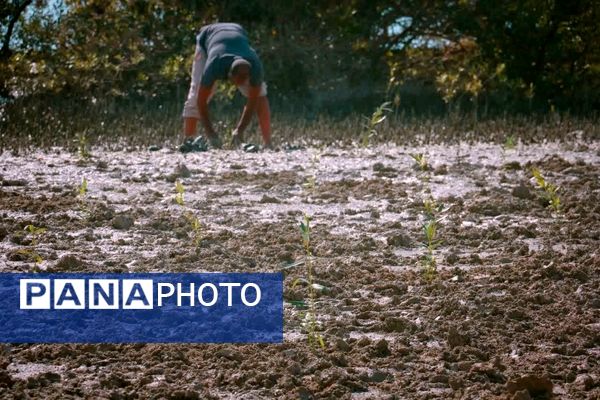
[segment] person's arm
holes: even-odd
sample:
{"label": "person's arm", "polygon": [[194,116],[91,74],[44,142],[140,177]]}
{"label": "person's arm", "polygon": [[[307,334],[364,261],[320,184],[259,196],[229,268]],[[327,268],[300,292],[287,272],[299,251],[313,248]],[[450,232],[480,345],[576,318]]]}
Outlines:
{"label": "person's arm", "polygon": [[212,90],[212,86],[200,86],[198,97],[198,108],[201,122],[205,130],[207,136],[212,137],[216,136],[216,133],[213,128],[210,119],[208,109],[208,100],[210,96]]}
{"label": "person's arm", "polygon": [[250,86],[248,92],[247,102],[243,110],[242,114],[238,123],[235,130],[242,137],[245,130],[251,121],[252,117],[256,111],[257,107],[258,99],[259,93],[260,95],[261,85],[257,86]]}

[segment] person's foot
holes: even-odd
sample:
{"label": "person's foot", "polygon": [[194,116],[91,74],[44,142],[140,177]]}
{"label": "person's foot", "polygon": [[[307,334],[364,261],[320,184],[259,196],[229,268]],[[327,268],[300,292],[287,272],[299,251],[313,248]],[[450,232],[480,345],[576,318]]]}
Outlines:
{"label": "person's foot", "polygon": [[282,147],[283,150],[287,152],[297,151],[300,150],[304,150],[305,148],[304,146],[300,145],[292,144],[288,143],[284,143]]}
{"label": "person's foot", "polygon": [[251,153],[255,153],[259,151],[260,149],[261,148],[257,145],[252,143],[246,143],[242,145],[241,148],[244,152]]}
{"label": "person's foot", "polygon": [[208,145],[206,141],[203,136],[199,136],[195,138],[188,138],[179,146],[179,151],[183,153],[196,152],[203,152],[208,150]]}
{"label": "person's foot", "polygon": [[179,151],[182,153],[186,153],[191,152],[193,151],[193,147],[192,142],[193,144],[193,138],[186,138],[183,143],[179,146]]}

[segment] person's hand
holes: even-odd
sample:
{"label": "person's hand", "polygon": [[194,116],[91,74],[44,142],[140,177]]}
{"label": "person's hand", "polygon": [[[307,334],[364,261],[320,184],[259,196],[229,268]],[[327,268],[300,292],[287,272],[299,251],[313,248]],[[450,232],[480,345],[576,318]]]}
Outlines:
{"label": "person's hand", "polygon": [[241,133],[239,133],[238,129],[234,129],[232,133],[231,144],[232,147],[239,147],[243,142],[243,138]]}

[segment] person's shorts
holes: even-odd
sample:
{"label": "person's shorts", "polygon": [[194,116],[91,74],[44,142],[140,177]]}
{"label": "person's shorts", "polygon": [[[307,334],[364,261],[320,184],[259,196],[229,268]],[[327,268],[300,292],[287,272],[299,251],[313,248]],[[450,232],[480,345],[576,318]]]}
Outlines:
{"label": "person's shorts", "polygon": [[[194,59],[192,67],[190,88],[184,105],[183,114],[183,118],[191,118],[200,119],[200,116],[197,103],[198,92],[200,88],[200,84],[207,56],[203,49],[198,44],[196,47]],[[246,97],[248,96],[249,87],[249,83],[238,87],[239,92]],[[267,86],[263,81],[259,96],[267,96]],[[209,97],[209,102],[214,94],[216,85],[213,85],[211,93]]]}

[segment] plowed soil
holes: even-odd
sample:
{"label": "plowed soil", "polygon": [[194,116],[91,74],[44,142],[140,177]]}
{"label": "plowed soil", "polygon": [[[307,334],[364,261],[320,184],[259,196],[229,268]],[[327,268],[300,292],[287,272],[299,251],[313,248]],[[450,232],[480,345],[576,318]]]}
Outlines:
{"label": "plowed soil", "polygon": [[[238,151],[214,151],[182,155],[172,150],[115,152],[92,148],[92,157],[84,160],[61,149],[17,155],[0,154],[0,272],[58,271],[63,272],[260,272],[285,271],[285,343],[269,345],[210,344],[70,344],[5,344],[0,346],[0,398],[221,399],[317,398],[340,399],[598,399],[600,394],[600,142],[568,144],[521,145],[509,150],[486,144],[410,148],[388,145],[365,149],[328,147],[249,154]],[[305,262],[299,224],[305,213],[312,217],[311,235],[317,293],[316,313],[325,348],[310,348],[303,325],[309,289]],[[437,275],[423,275],[425,200],[431,198],[442,208],[437,213],[439,246],[435,251]],[[532,178],[531,169],[537,167],[548,181],[560,186],[561,212],[554,212]],[[184,213],[191,212],[202,222],[198,247]],[[430,167],[427,172],[417,169],[410,153],[425,153]],[[185,186],[185,207],[174,203],[176,179]],[[29,224],[47,229],[36,237],[23,229]],[[84,177],[88,183],[88,193],[80,197],[77,191]]]}

